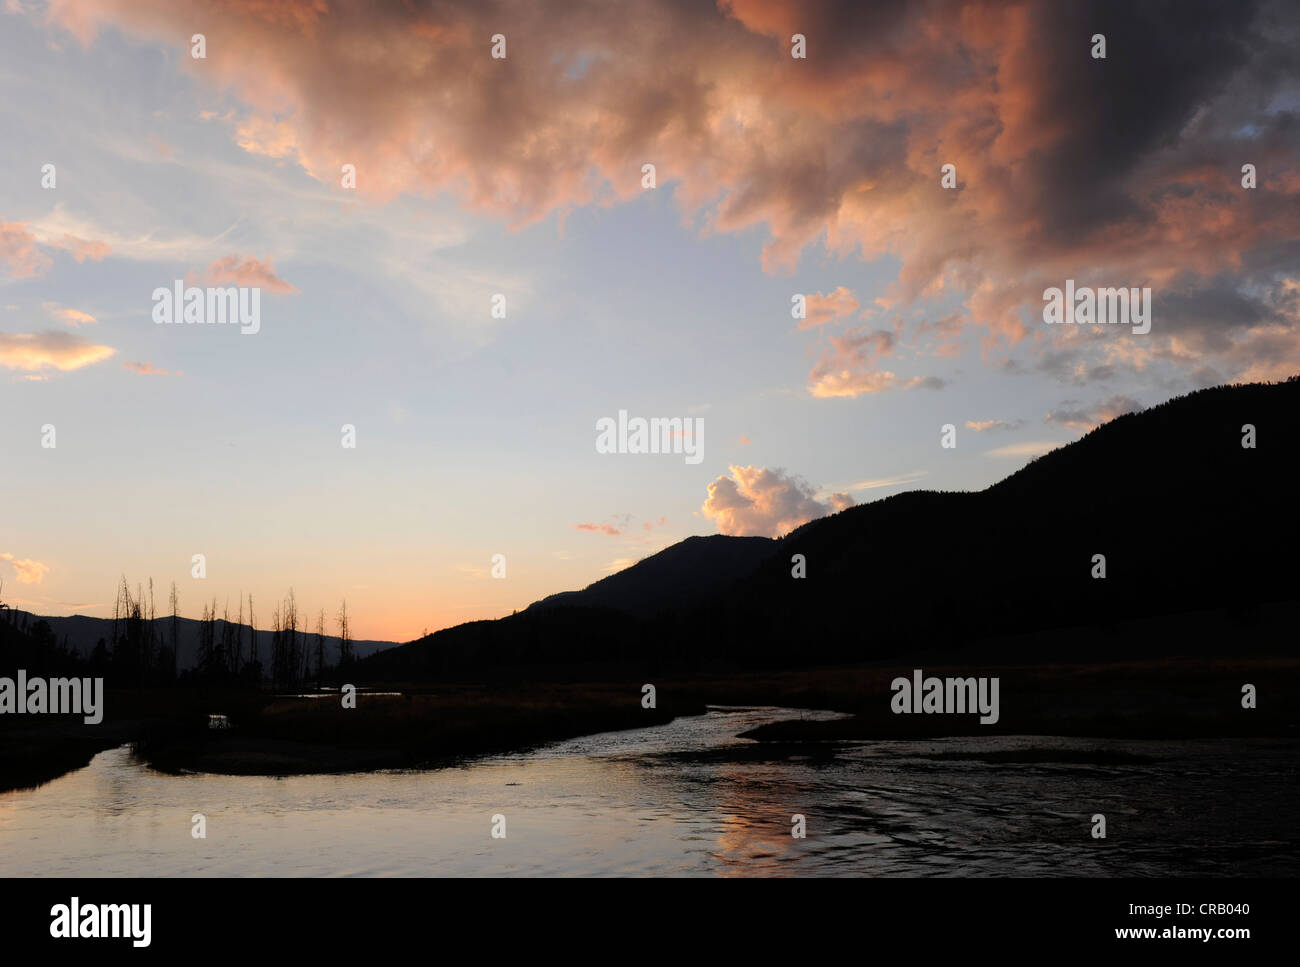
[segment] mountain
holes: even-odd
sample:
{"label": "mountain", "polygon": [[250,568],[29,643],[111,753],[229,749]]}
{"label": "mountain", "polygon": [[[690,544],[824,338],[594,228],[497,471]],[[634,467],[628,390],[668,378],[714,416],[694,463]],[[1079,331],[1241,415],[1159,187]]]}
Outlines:
{"label": "mountain", "polygon": [[[66,640],[70,651],[83,657],[89,657],[96,644],[101,638],[108,642],[112,639],[113,619],[78,615],[61,617],[55,616],[40,616],[16,609],[11,617],[6,614],[6,620],[12,620],[20,625],[26,620],[30,626],[40,621],[46,621],[60,646]],[[177,617],[178,672],[198,665],[200,620]],[[352,642],[354,654],[361,659],[398,645],[394,642],[362,640]],[[272,643],[272,631],[260,630],[256,632],[260,658],[264,665],[269,665]],[[337,663],[339,655],[339,637],[325,636],[325,649],[327,665]],[[170,646],[171,618],[167,615],[157,617],[157,629],[163,644]],[[250,627],[244,624],[236,626],[242,631],[245,651],[248,647]],[[226,622],[219,618],[216,623],[216,637],[220,641]],[[314,634],[308,634],[307,638],[314,658]]]}
{"label": "mountain", "polygon": [[[1300,438],[1300,376],[1284,382],[1205,389],[1138,413],[1123,415],[979,492],[909,491],[810,522],[781,538],[690,538],[580,592],[552,596],[509,618],[458,626],[374,656],[363,664],[377,677],[445,675],[492,667],[533,667],[597,661],[677,663],[720,660],[764,666],[865,660],[927,649],[975,647],[982,640],[1084,628],[1102,650],[1116,623],[1204,610],[1221,611],[1247,629],[1265,604],[1300,597],[1294,553],[1300,533],[1296,496]],[[1151,654],[1171,654],[1193,646],[1182,631],[1163,640],[1156,626],[1141,648]],[[1196,645],[1232,652],[1234,642],[1220,637]],[[791,576],[794,554],[806,558],[806,578]],[[1243,426],[1255,427],[1256,447],[1243,448]],[[1105,578],[1094,577],[1096,555],[1104,555]],[[958,444],[975,445],[969,433]]]}
{"label": "mountain", "polygon": [[764,537],[733,537],[714,535],[690,537],[609,577],[600,580],[582,590],[554,594],[529,606],[528,611],[538,611],[560,607],[610,608],[641,617],[648,617],[667,611],[687,608],[750,573],[774,552],[777,542]]}

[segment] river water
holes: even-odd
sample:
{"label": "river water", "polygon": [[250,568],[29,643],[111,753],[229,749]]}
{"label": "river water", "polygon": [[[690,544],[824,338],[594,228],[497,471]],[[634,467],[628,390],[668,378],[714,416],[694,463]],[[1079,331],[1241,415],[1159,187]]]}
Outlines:
{"label": "river water", "polygon": [[[1296,785],[1298,743],[1292,740],[1119,741],[1038,737],[986,737],[763,748],[734,736],[749,727],[786,718],[834,718],[834,714],[765,708],[719,709],[652,728],[596,735],[438,770],[274,778],[160,774],[137,762],[126,747],[101,753],[87,767],[35,789],[0,794],[0,874],[30,876],[714,875],[1021,876],[1297,875],[1300,871]],[[192,836],[192,817],[200,812],[206,819],[206,839]],[[1092,816],[1106,816],[1106,839],[1092,838]],[[793,814],[805,816],[806,839],[791,836]],[[505,838],[491,836],[497,815],[505,817]]]}

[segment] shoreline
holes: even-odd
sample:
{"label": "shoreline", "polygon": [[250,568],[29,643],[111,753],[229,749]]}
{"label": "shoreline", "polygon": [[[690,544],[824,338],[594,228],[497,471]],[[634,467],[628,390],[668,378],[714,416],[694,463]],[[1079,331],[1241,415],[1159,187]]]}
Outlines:
{"label": "shoreline", "polygon": [[[760,706],[845,713],[835,720],[782,719],[738,734],[763,754],[822,754],[839,742],[1007,736],[1054,736],[1103,740],[1296,738],[1300,706],[1300,660],[1287,658],[1193,659],[1003,667],[926,663],[925,674],[963,673],[974,667],[1001,680],[1002,712],[996,725],[981,725],[975,714],[892,714],[889,683],[904,667],[898,664],[698,675],[686,680],[664,677],[658,680],[656,708],[641,706],[641,678],[618,682],[473,684],[372,683],[367,687],[401,692],[393,696],[361,692],[357,709],[345,709],[330,699],[277,697],[248,692],[132,693],[122,704],[129,715],[93,727],[69,722],[0,727],[0,792],[35,787],[83,767],[100,751],[129,743],[139,760],[162,772],[270,776],[438,768],[489,755],[524,751],[556,741],[661,724],[717,706]],[[1261,707],[1244,710],[1238,694],[1223,683],[1239,679],[1257,686]],[[208,730],[208,713],[228,714],[232,730]]]}

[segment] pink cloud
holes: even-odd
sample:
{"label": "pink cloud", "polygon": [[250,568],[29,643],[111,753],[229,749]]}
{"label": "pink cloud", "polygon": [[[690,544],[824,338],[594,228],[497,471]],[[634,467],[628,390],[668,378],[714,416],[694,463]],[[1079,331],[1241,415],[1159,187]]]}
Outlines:
{"label": "pink cloud", "polygon": [[52,263],[51,258],[38,247],[37,240],[26,228],[26,223],[0,221],[0,264],[8,275],[19,279],[36,277],[46,272]]}
{"label": "pink cloud", "polygon": [[96,323],[97,319],[93,315],[74,309],[61,306],[57,303],[47,302],[42,305],[51,315],[74,328],[83,325]]}
{"label": "pink cloud", "polygon": [[727,535],[775,537],[788,532],[808,521],[853,506],[854,500],[848,493],[834,493],[824,500],[818,499],[812,487],[800,478],[780,469],[733,465],[729,468],[730,476],[720,476],[709,485],[707,497],[701,509],[704,516],[715,523],[720,533]]}
{"label": "pink cloud", "polygon": [[1044,420],[1048,423],[1085,433],[1124,414],[1141,410],[1142,406],[1138,401],[1126,396],[1113,396],[1088,406],[1081,406],[1074,401],[1064,401],[1059,408],[1049,413]]}
{"label": "pink cloud", "polygon": [[276,276],[272,256],[267,256],[264,261],[251,256],[231,255],[210,263],[204,276],[209,284],[216,285],[231,283],[240,286],[263,288],[273,292],[293,293],[298,291],[295,287]]}
{"label": "pink cloud", "polygon": [[[358,165],[358,192],[379,203],[403,194],[456,197],[465,207],[520,227],[582,205],[611,205],[640,195],[641,164],[652,161],[687,219],[707,232],[760,231],[764,270],[791,273],[811,245],[837,258],[897,261],[898,280],[874,303],[898,307],[944,295],[960,300],[962,324],[982,329],[984,348],[1046,338],[1033,319],[1044,289],[1069,277],[1090,284],[1186,289],[1227,276],[1251,292],[1275,276],[1300,228],[1300,156],[1288,112],[1273,110],[1290,76],[1268,65],[1286,62],[1291,30],[1268,30],[1274,6],[1201,5],[1191,17],[1170,6],[1148,11],[1118,7],[1109,17],[1111,44],[1144,53],[1118,70],[1086,56],[1094,27],[1089,6],[1046,0],[938,0],[916,4],[778,0],[721,0],[716,4],[647,0],[636,5],[533,2],[362,5],[228,0],[217,17],[200,0],[52,0],[47,17],[89,44],[103,25],[184,52],[198,23],[206,27],[208,60],[179,62],[214,89],[230,92],[241,105],[231,133],[248,152],[294,164],[338,191],[341,164]],[[855,395],[895,385],[872,365],[831,366],[811,381],[816,395]],[[1195,358],[1170,361],[1191,371],[1213,357],[1237,373],[1259,361],[1232,358],[1225,341],[1188,339]],[[1185,322],[1159,316],[1150,343],[1166,348]],[[1243,191],[1237,179],[1245,152],[1261,173],[1260,190]],[[808,36],[808,59],[792,60],[787,44],[795,31]],[[956,164],[961,191],[941,188],[940,167]],[[489,57],[490,37],[507,34],[507,59]],[[9,259],[36,275],[29,250]],[[1296,325],[1287,316],[1237,326]],[[949,334],[938,352],[954,352]]]}
{"label": "pink cloud", "polygon": [[799,321],[798,329],[812,329],[852,315],[860,308],[860,302],[851,290],[842,285],[829,294],[814,293],[806,297],[806,317]]}
{"label": "pink cloud", "polygon": [[[156,368],[149,362],[145,362],[123,361],[123,368],[127,369],[141,375],[172,375],[168,370]],[[181,375],[179,372],[173,375]]]}
{"label": "pink cloud", "polygon": [[72,371],[101,361],[113,355],[116,350],[107,346],[94,344],[75,334],[55,331],[32,334],[0,334],[0,364],[11,369],[35,372],[46,367],[62,371]]}
{"label": "pink cloud", "polygon": [[0,560],[10,562],[15,570],[17,579],[21,584],[40,584],[50,569],[49,565],[30,559],[19,559],[10,553],[0,553]]}
{"label": "pink cloud", "polygon": [[60,239],[52,243],[55,247],[68,251],[78,263],[88,260],[100,261],[112,252],[111,247],[105,242],[96,240],[88,241],[69,234],[64,234]]}
{"label": "pink cloud", "polygon": [[99,261],[111,252],[111,247],[101,241],[88,241],[66,234],[57,240],[42,242],[28,230],[26,223],[0,221],[0,265],[8,275],[18,279],[38,277],[44,274],[52,265],[52,258],[45,249],[51,248],[67,250],[79,263],[86,260]]}

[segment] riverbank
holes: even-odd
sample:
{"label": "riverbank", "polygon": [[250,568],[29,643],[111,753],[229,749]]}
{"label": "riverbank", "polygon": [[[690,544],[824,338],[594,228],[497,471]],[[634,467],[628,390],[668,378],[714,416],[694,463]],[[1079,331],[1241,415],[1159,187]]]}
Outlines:
{"label": "riverbank", "polygon": [[[899,665],[837,669],[833,674],[794,672],[777,682],[754,681],[746,693],[759,697],[778,690],[782,697],[770,703],[801,708],[819,707],[849,713],[850,717],[831,721],[791,721],[774,723],[743,733],[743,737],[766,742],[824,742],[997,735],[1042,735],[1127,739],[1294,737],[1300,733],[1300,660],[1288,658],[1187,658],[1150,661],[1030,665],[922,664],[923,678],[998,678],[998,721],[984,725],[979,714],[895,713],[891,683],[898,677],[912,679],[916,667]],[[1255,708],[1243,708],[1243,687],[1253,686]]]}
{"label": "riverbank", "polygon": [[[10,718],[0,730],[0,790],[36,785],[85,765],[96,752],[129,742],[141,760],[161,771],[249,775],[284,775],[436,767],[478,756],[517,751],[580,736],[663,724],[678,716],[702,714],[710,704],[835,710],[849,716],[830,721],[792,720],[767,724],[739,734],[774,752],[813,754],[824,743],[971,735],[1045,735],[1126,739],[1158,738],[1295,737],[1300,707],[1300,660],[1280,658],[1184,659],[1154,661],[1028,665],[923,664],[924,676],[998,678],[998,722],[984,725],[977,714],[894,714],[890,682],[913,674],[911,665],[886,664],[767,672],[720,672],[656,680],[655,708],[643,708],[642,679],[594,683],[384,683],[358,695],[356,708],[344,708],[339,697],[277,697],[257,691],[177,690],[110,692],[106,722],[96,727],[68,721]],[[1249,684],[1257,690],[1256,709],[1242,708],[1242,686]],[[231,729],[209,729],[209,714],[226,715]]]}
{"label": "riverbank", "polygon": [[640,686],[629,683],[586,684],[390,686],[375,690],[400,694],[357,694],[355,708],[345,708],[339,696],[274,699],[258,709],[230,715],[230,730],[213,730],[195,725],[150,730],[138,743],[136,753],[151,766],[166,771],[194,771],[236,775],[283,775],[440,766],[476,756],[523,750],[546,743],[591,734],[665,724],[678,715],[703,713],[704,703],[657,702],[655,708],[642,708]]}
{"label": "riverbank", "polygon": [[61,721],[42,720],[34,716],[24,725],[0,729],[0,793],[17,789],[34,788],[87,765],[96,754],[132,741],[137,732],[135,723],[123,723],[93,727],[84,725],[77,716],[60,716]]}

